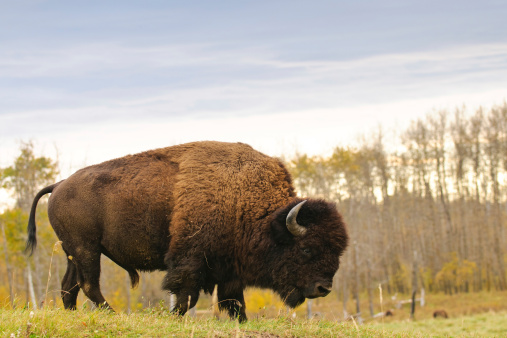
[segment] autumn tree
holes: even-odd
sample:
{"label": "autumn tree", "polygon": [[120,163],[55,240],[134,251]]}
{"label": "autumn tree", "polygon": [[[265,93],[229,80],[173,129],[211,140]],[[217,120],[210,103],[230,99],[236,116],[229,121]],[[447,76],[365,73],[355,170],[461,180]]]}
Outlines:
{"label": "autumn tree", "polygon": [[[41,188],[54,182],[58,173],[58,166],[56,162],[47,157],[37,157],[34,152],[34,146],[32,142],[21,143],[20,150],[20,154],[15,160],[13,166],[1,169],[1,174],[2,188],[7,189],[13,196],[15,200],[17,212],[25,216],[29,214],[32,202],[35,195]],[[31,264],[26,264],[26,278],[32,301],[32,305],[35,306],[42,300],[42,294],[44,287],[42,281],[42,262],[38,253],[36,252],[33,257],[35,272],[33,274]],[[16,218],[15,227],[17,236],[21,236],[26,240],[25,234],[26,222],[19,221],[21,216]],[[4,239],[8,242],[8,236]],[[8,255],[8,250],[5,254]],[[4,223],[8,221],[4,220]]]}

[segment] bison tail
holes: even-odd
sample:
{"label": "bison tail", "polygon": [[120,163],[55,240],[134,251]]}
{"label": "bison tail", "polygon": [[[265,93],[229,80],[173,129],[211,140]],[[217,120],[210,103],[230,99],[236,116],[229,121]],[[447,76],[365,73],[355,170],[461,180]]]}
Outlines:
{"label": "bison tail", "polygon": [[25,249],[25,253],[29,253],[30,257],[33,253],[33,252],[37,245],[35,217],[36,213],[36,207],[39,200],[42,196],[53,191],[55,187],[62,182],[57,183],[44,188],[36,195],[32,204],[31,210],[30,212],[28,226],[27,225],[28,237]]}

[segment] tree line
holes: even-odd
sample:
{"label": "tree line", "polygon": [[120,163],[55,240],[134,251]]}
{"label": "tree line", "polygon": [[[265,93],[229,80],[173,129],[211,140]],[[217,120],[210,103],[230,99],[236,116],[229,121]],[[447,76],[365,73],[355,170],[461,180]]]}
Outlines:
{"label": "tree line", "polygon": [[465,108],[458,108],[453,112],[443,110],[430,113],[426,116],[412,121],[408,128],[394,135],[395,142],[388,144],[386,135],[381,128],[363,138],[356,147],[336,147],[330,156],[310,156],[299,154],[287,160],[298,190],[304,194],[318,196],[336,201],[349,226],[351,245],[343,258],[338,278],[339,293],[346,304],[350,294],[357,298],[360,291],[366,291],[371,298],[371,290],[381,284],[390,293],[408,293],[422,288],[430,292],[454,293],[487,290],[505,290],[507,286],[505,266],[507,261],[506,241],[507,155],[507,102],[486,111],[481,108],[468,115]]}
{"label": "tree line", "polygon": [[[471,113],[460,107],[452,112],[441,110],[415,120],[404,130],[387,134],[381,128],[364,136],[356,146],[337,146],[329,156],[314,156],[298,153],[284,159],[300,195],[320,197],[335,201],[349,228],[351,244],[341,261],[335,291],[344,305],[355,299],[359,305],[359,296],[365,294],[371,301],[373,292],[380,285],[388,294],[401,293],[406,294],[423,288],[428,292],[456,293],[507,289],[506,261],[507,179],[507,103],[487,110],[480,108]],[[48,222],[46,207],[40,204],[37,215],[39,247],[32,259],[23,254],[28,214],[33,198],[39,189],[56,181],[58,176],[58,163],[50,158],[35,156],[33,143],[23,143],[13,165],[0,170],[1,188],[9,191],[17,203],[0,214],[2,250],[0,256],[0,301],[15,306],[29,301],[33,305],[40,305],[42,301],[57,301],[60,280],[65,268],[65,258],[58,246],[58,240]],[[132,309],[145,307],[168,298],[160,289],[160,275],[143,273],[140,288],[130,292],[126,272],[106,262],[101,265],[103,270],[102,288],[113,306]],[[47,279],[50,265],[53,277]]]}

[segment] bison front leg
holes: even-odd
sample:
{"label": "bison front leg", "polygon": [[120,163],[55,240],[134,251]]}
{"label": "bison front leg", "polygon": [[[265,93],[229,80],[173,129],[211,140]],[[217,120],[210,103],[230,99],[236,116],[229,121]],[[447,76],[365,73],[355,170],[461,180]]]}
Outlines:
{"label": "bison front leg", "polygon": [[239,282],[229,282],[225,283],[218,284],[217,294],[218,300],[219,309],[223,311],[227,311],[231,319],[238,319],[240,323],[247,321],[246,308],[244,299],[243,288]]}
{"label": "bison front leg", "polygon": [[180,266],[175,266],[169,259],[168,270],[163,282],[163,289],[167,290],[176,295],[177,298],[175,307],[170,311],[183,316],[188,310],[196,305],[199,297],[199,292],[203,283],[202,282],[202,277],[203,275],[196,263],[191,260],[184,261]]}
{"label": "bison front leg", "polygon": [[199,293],[191,295],[185,292],[181,292],[180,294],[177,294],[177,299],[175,307],[170,311],[181,316],[183,316],[187,311],[195,306],[197,302],[199,297]]}

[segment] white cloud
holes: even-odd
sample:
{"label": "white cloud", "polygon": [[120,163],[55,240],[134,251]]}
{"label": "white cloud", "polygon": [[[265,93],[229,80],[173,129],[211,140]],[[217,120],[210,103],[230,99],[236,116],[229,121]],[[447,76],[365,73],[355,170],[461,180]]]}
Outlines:
{"label": "white cloud", "polygon": [[102,72],[113,74],[119,70],[135,73],[170,68],[174,69],[191,66],[205,67],[211,65],[229,65],[233,63],[241,63],[241,58],[251,52],[247,48],[239,51],[221,49],[211,44],[160,45],[141,47],[110,43],[86,43],[70,44],[63,47],[49,47],[34,49],[29,46],[11,46],[11,48],[3,48],[0,54],[0,76],[25,78],[34,77],[47,77],[54,78],[98,75]]}
{"label": "white cloud", "polygon": [[[56,107],[32,104],[29,108],[0,114],[0,166],[9,165],[17,150],[16,140],[33,139],[52,148],[53,143],[60,149],[63,166],[68,173],[78,167],[130,153],[177,143],[206,139],[247,142],[269,154],[276,155],[293,152],[296,146],[302,152],[317,153],[326,152],[338,143],[351,143],[359,133],[367,133],[380,124],[388,128],[405,123],[434,109],[445,108],[451,110],[463,104],[472,108],[482,105],[500,104],[507,96],[507,44],[487,44],[476,46],[451,47],[446,49],[415,53],[380,55],[354,60],[291,62],[278,59],[272,54],[259,50],[250,54],[239,51],[229,54],[225,51],[199,58],[201,46],[180,47],[187,51],[193,49],[186,59],[185,52],[174,52],[173,60],[180,60],[181,64],[220,65],[226,67],[227,63],[236,63],[250,70],[257,69],[274,73],[269,75],[251,74],[231,78],[223,83],[203,83],[181,88],[172,83],[152,90],[140,86],[142,90],[105,87],[93,93],[75,92],[68,99],[65,92],[52,91]],[[112,44],[104,55],[114,55],[122,61],[112,69],[145,64],[149,67],[169,67],[170,61],[153,64],[147,62],[171,54],[173,49],[156,48],[136,49],[131,54],[123,47]],[[55,68],[60,75],[77,63],[73,60],[65,64],[65,57],[86,50],[77,48],[73,51],[58,51],[56,58],[48,54],[43,69]],[[77,60],[84,60],[75,74],[108,66],[78,55]],[[36,55],[26,60],[24,76],[30,77],[37,72]],[[15,102],[23,103],[32,99],[30,91],[24,97],[18,89],[12,88],[19,96]]]}
{"label": "white cloud", "polygon": [[[451,111],[464,102],[471,111],[481,105],[501,104],[507,87],[502,90],[455,95],[412,100],[402,100],[382,104],[360,105],[353,107],[337,107],[326,109],[305,109],[261,115],[246,114],[239,116],[223,116],[202,118],[184,117],[169,119],[160,119],[140,118],[135,120],[118,118],[90,125],[81,126],[73,124],[69,121],[65,128],[48,130],[51,121],[39,125],[39,131],[35,139],[42,147],[41,152],[47,156],[56,157],[55,148],[58,148],[64,178],[80,167],[132,153],[187,142],[202,140],[215,140],[231,142],[245,142],[270,155],[290,155],[297,151],[313,154],[326,154],[335,146],[353,144],[360,134],[367,135],[381,124],[386,130],[403,130],[413,118],[422,117],[433,109],[447,109]],[[0,152],[5,155],[0,160],[0,166],[5,166],[10,164],[17,152],[18,145],[14,140],[0,143]],[[45,112],[49,115],[57,113]]]}

